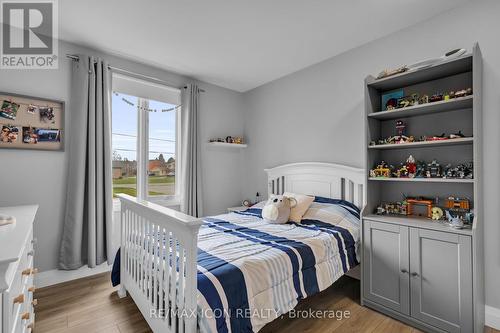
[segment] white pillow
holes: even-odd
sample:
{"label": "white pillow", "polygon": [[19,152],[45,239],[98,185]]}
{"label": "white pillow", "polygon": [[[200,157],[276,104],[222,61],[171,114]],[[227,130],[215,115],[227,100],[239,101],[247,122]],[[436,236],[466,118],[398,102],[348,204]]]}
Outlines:
{"label": "white pillow", "polygon": [[283,196],[295,198],[297,202],[296,206],[291,209],[289,220],[296,223],[300,223],[303,216],[314,201],[315,197],[307,195],[288,192],[284,192]]}

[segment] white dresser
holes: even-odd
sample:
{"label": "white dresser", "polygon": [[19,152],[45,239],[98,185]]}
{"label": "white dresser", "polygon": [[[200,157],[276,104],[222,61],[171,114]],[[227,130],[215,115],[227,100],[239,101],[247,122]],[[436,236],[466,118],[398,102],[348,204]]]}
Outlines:
{"label": "white dresser", "polygon": [[29,206],[7,207],[0,207],[0,213],[14,216],[16,219],[16,223],[12,225],[0,226],[0,333],[27,333],[32,331],[34,327],[34,307],[37,301],[33,297],[33,293],[35,288],[33,284],[33,275],[37,272],[33,267],[34,248],[35,240],[33,237],[33,225],[38,206],[36,205]]}

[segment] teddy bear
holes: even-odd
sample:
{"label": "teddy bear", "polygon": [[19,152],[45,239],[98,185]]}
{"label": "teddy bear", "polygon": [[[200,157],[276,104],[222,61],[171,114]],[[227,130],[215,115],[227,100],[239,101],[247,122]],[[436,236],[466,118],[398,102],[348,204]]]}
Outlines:
{"label": "teddy bear", "polygon": [[297,205],[297,202],[295,198],[279,195],[271,195],[267,202],[262,210],[262,215],[263,219],[270,223],[281,224],[288,222],[291,210],[291,209]]}

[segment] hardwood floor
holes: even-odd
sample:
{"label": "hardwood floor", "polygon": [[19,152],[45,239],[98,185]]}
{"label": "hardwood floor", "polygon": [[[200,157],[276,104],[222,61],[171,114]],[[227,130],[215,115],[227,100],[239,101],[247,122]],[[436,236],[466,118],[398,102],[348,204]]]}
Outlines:
{"label": "hardwood floor", "polygon": [[[130,297],[119,299],[116,292],[116,288],[111,287],[109,273],[105,273],[91,277],[65,283],[37,290],[34,296],[39,300],[36,309],[36,322],[35,333],[42,333],[46,332],[57,333],[68,332],[75,333],[91,333],[95,332],[118,333],[134,333],[151,332],[146,322]],[[343,277],[327,290],[303,301],[298,305],[297,310],[325,310],[348,311],[350,316],[340,320],[334,319],[309,319],[282,317],[264,327],[260,332],[265,333],[314,332],[331,333],[351,332],[368,333],[416,333],[420,331],[365,307],[359,305],[359,281],[347,277]],[[500,331],[487,328],[484,332],[491,333],[500,333]]]}

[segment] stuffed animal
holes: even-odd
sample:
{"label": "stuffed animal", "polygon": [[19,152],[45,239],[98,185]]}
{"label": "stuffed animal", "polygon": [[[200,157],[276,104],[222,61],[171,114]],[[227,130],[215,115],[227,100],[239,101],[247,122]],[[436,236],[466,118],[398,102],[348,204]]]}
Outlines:
{"label": "stuffed animal", "polygon": [[271,223],[282,224],[288,222],[291,210],[291,209],[297,205],[297,202],[295,198],[278,195],[271,195],[267,202],[262,210],[262,215],[263,219]]}

